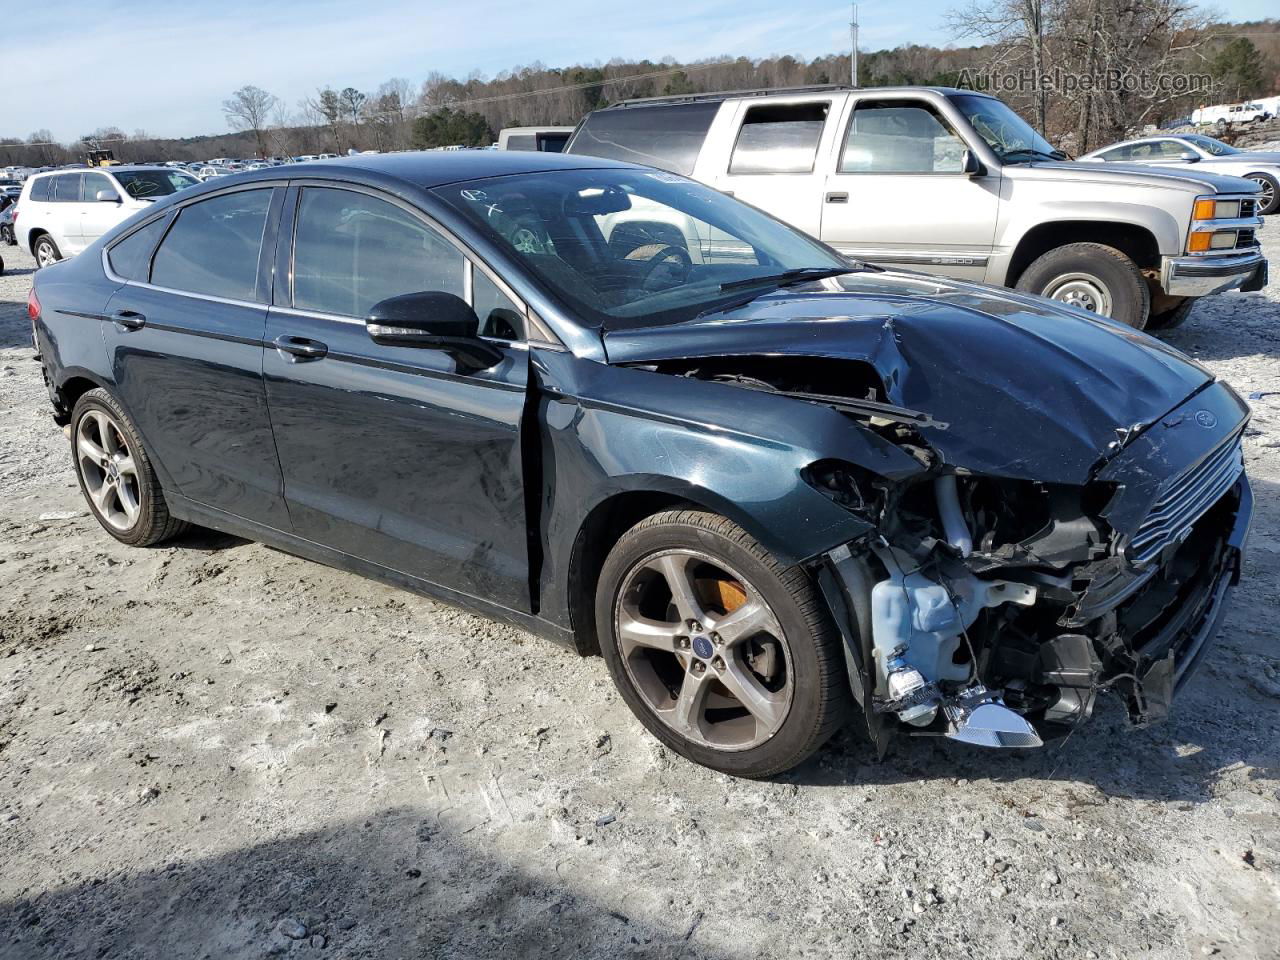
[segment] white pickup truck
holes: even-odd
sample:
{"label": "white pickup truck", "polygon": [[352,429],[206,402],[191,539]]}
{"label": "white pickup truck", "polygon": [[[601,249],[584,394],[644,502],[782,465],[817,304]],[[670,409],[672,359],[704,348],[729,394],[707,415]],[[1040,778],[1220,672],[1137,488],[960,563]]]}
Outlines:
{"label": "white pickup truck", "polygon": [[579,125],[565,152],[644,163],[696,179],[753,204],[857,259],[1012,287],[1064,301],[1144,329],[1169,328],[1184,320],[1194,298],[1234,288],[1261,289],[1268,269],[1256,236],[1258,187],[1248,180],[1194,170],[1170,170],[1121,164],[1070,162],[998,98],[959,89],[817,87],[628,101],[591,113]]}

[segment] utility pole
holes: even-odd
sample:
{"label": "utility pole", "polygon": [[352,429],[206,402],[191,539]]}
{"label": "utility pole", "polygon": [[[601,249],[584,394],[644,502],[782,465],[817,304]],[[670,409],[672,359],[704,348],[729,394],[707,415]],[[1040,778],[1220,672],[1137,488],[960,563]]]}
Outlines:
{"label": "utility pole", "polygon": [[852,15],[850,24],[852,45],[851,64],[851,82],[854,87],[858,87],[858,6],[855,2],[852,6]]}

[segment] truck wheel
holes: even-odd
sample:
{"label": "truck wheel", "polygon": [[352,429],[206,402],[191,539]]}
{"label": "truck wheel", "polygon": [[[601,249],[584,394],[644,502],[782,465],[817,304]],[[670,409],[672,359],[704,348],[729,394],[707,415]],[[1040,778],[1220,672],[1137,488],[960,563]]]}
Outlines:
{"label": "truck wheel", "polygon": [[1079,242],[1065,245],[1052,250],[1035,260],[1017,280],[1016,289],[1037,294],[1082,308],[1142,330],[1147,321],[1150,298],[1149,289],[1137,265],[1122,252],[1112,247],[1092,242]]}
{"label": "truck wheel", "polygon": [[1263,215],[1268,215],[1280,210],[1280,182],[1273,176],[1266,173],[1258,172],[1246,174],[1246,178],[1257,184],[1261,189],[1261,194],[1258,199],[1258,212]]}
{"label": "truck wheel", "polygon": [[669,748],[696,763],[739,777],[768,777],[796,766],[823,744],[846,718],[849,684],[839,637],[806,570],[781,564],[737,525],[715,514],[686,508],[648,517],[621,537],[602,567],[595,603],[595,615],[602,653],[622,698],[645,727]]}
{"label": "truck wheel", "polygon": [[61,260],[62,256],[54,240],[49,235],[43,234],[33,244],[33,251],[37,264],[37,269],[48,266]]}
{"label": "truck wheel", "polygon": [[1163,331],[1175,329],[1183,324],[1189,316],[1196,302],[1196,298],[1186,298],[1176,306],[1158,313],[1153,311],[1145,327],[1146,331]]}

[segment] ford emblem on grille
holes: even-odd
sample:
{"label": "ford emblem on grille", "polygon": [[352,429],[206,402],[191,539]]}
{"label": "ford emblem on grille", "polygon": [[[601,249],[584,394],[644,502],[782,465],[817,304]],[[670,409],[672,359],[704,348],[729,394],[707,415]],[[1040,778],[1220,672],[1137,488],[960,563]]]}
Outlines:
{"label": "ford emblem on grille", "polygon": [[1211,411],[1202,409],[1196,412],[1194,416],[1195,421],[1201,426],[1205,428],[1214,428],[1217,424],[1217,418]]}

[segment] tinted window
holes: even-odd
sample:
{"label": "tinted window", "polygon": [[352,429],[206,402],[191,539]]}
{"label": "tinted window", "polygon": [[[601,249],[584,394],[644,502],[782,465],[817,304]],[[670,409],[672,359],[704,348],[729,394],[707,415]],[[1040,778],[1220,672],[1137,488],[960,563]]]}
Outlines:
{"label": "tinted window", "polygon": [[830,104],[824,103],[755,106],[748,109],[736,142],[729,168],[729,173],[795,173],[812,171],[822,131]]}
{"label": "tinted window", "polygon": [[185,291],[241,300],[255,300],[260,249],[271,195],[270,188],[231,193],[193,204],[183,209],[155,255],[151,281],[157,285]]}
{"label": "tinted window", "polygon": [[707,132],[720,106],[718,101],[685,104],[614,108],[590,113],[565,152],[621,160],[653,166],[687,175],[692,173]]}
{"label": "tinted window", "polygon": [[524,319],[518,308],[484,272],[476,268],[473,275],[473,306],[480,322],[480,335],[507,340],[519,340],[524,338]]}
{"label": "tinted window", "polygon": [[962,170],[965,145],[933,111],[922,104],[880,102],[858,105],[854,111],[841,160],[841,172],[908,173],[957,173]]}
{"label": "tinted window", "polygon": [[108,259],[112,269],[117,275],[126,279],[147,282],[151,255],[163,229],[166,219],[162,217],[137,231],[111,247],[108,254]]}
{"label": "tinted window", "polygon": [[563,152],[571,135],[567,133],[546,133],[538,135],[538,149],[544,152]]}
{"label": "tinted window", "polygon": [[58,202],[80,202],[81,174],[72,174],[70,175],[61,175],[54,178],[53,194],[52,199]]}
{"label": "tinted window", "polygon": [[414,292],[442,291],[465,296],[464,255],[431,228],[389,202],[346,190],[311,188],[303,190],[295,234],[293,303],[295,307],[349,316],[365,317],[373,305],[386,298]]}
{"label": "tinted window", "polygon": [[51,189],[52,177],[42,177],[34,180],[30,194],[29,199],[33,201],[47,201],[51,199]]}
{"label": "tinted window", "polygon": [[82,191],[84,200],[96,202],[97,192],[107,190],[118,193],[109,179],[105,175],[94,173],[84,174]]}
{"label": "tinted window", "polygon": [[514,135],[508,137],[506,144],[506,149],[518,151],[533,151],[537,149],[537,144],[536,137],[532,134]]}
{"label": "tinted window", "polygon": [[1122,146],[1104,152],[1099,155],[1099,159],[1106,161],[1121,161],[1130,159],[1132,155],[1132,146]]}

